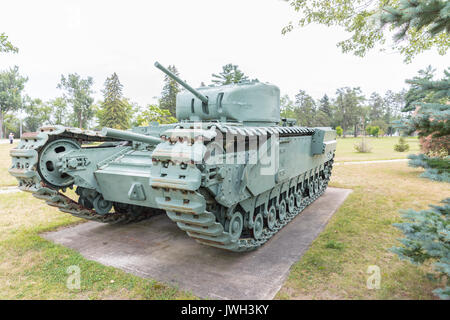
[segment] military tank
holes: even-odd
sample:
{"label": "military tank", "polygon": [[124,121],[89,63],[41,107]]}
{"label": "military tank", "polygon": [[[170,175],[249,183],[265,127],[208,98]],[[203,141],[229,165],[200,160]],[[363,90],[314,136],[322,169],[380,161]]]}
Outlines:
{"label": "military tank", "polygon": [[[336,146],[336,132],[330,128],[310,128],[295,126],[294,121],[280,118],[280,92],[277,86],[256,81],[250,81],[227,85],[193,88],[156,62],[154,65],[185,88],[176,96],[176,115],[179,122],[174,124],[137,127],[127,131],[105,128],[101,132],[58,126],[41,127],[37,132],[23,134],[17,148],[11,150],[12,164],[8,172],[17,178],[21,190],[29,192],[62,211],[85,219],[108,223],[126,223],[138,221],[163,213],[190,237],[203,244],[237,252],[249,251],[261,246],[310,204],[324,193],[330,178]],[[76,197],[68,198],[66,188],[75,188]]]}

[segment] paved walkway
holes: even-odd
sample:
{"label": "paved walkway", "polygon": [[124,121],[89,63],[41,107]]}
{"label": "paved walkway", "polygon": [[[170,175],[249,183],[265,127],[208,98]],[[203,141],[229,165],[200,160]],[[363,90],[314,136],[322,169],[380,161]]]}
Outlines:
{"label": "paved walkway", "polygon": [[329,188],[324,194],[287,225],[262,247],[255,251],[244,253],[236,253],[201,245],[190,238],[163,214],[139,223],[120,226],[89,222],[60,230],[44,234],[43,237],[78,251],[86,258],[114,267],[139,276],[173,284],[200,297],[218,299],[272,299],[282,286],[292,265],[299,260],[308,249],[313,240],[319,235],[332,216],[351,192],[351,189]]}
{"label": "paved walkway", "polygon": [[350,161],[344,162],[346,161],[340,162],[335,162],[334,165],[346,165],[363,164],[367,164],[384,163],[403,162],[409,161],[409,159],[394,159],[390,160],[377,160],[359,161]]}
{"label": "paved walkway", "polygon": [[[5,144],[9,143],[9,139],[0,139],[0,144]],[[20,140],[21,139],[14,139],[14,143],[18,143]]]}
{"label": "paved walkway", "polygon": [[0,194],[12,193],[19,192],[20,192],[20,189],[16,186],[13,186],[9,187],[0,187]]}

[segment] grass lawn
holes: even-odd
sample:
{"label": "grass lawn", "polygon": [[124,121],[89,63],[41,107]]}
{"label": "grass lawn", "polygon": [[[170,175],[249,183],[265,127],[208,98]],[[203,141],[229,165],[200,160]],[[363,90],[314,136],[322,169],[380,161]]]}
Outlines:
{"label": "grass lawn", "polygon": [[[408,167],[406,163],[381,163],[379,164],[363,164],[348,166],[336,166],[333,170],[331,186],[338,187],[352,188],[353,192],[332,218],[326,228],[312,244],[301,260],[292,267],[287,281],[276,297],[280,299],[436,299],[432,292],[440,284],[431,282],[425,274],[433,269],[428,265],[417,267],[405,261],[399,260],[396,255],[387,250],[394,245],[400,244],[395,240],[403,235],[391,224],[400,221],[399,208],[425,209],[431,203],[437,203],[450,195],[450,185],[417,177],[423,170]],[[372,265],[379,266],[381,273],[381,284],[379,290],[369,290],[366,285],[368,275],[367,268]]]}
{"label": "grass lawn", "polygon": [[[86,259],[76,252],[72,250],[45,240],[38,235],[41,233],[84,221],[63,213],[39,200],[33,197],[30,193],[19,192],[15,193],[0,194],[0,299],[186,299],[195,297],[188,293],[180,291],[171,286],[131,275],[112,267],[108,267]],[[17,180],[8,174],[10,163],[9,150],[15,145],[5,144],[0,144],[0,187],[17,185]],[[65,286],[68,278],[67,268],[73,265],[79,266],[81,273],[81,290],[70,290]]]}
{"label": "grass lawn", "polygon": [[11,165],[11,159],[9,155],[9,153],[10,149],[11,149],[17,145],[17,143],[12,144],[12,145],[8,143],[9,144],[0,144],[0,188],[2,187],[9,186],[13,186],[18,185],[17,180],[17,179],[12,176],[8,173],[8,170]]}
{"label": "grass lawn", "polygon": [[399,159],[406,158],[408,154],[420,152],[420,145],[417,137],[409,137],[405,138],[407,144],[409,144],[410,148],[408,152],[398,152],[394,151],[394,145],[398,143],[399,137],[382,137],[378,138],[370,137],[366,137],[366,139],[372,147],[372,152],[368,153],[359,153],[354,150],[354,145],[363,139],[360,137],[356,138],[350,137],[345,138],[339,138],[337,142],[337,148],[336,150],[335,161],[354,161],[377,160]]}
{"label": "grass lawn", "polygon": [[[112,267],[108,267],[86,259],[76,252],[72,250],[45,240],[39,236],[40,233],[80,222],[81,220],[59,211],[34,198],[30,193],[21,193],[0,194],[0,299],[185,299],[194,297],[171,286],[131,275]],[[73,265],[79,266],[81,273],[81,290],[70,290],[65,286],[68,277],[67,268]]]}

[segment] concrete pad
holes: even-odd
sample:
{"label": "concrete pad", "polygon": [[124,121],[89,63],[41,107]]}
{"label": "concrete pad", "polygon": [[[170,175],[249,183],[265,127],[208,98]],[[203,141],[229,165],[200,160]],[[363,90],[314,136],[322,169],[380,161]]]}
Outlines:
{"label": "concrete pad", "polygon": [[256,251],[245,253],[235,253],[201,245],[191,239],[163,214],[139,223],[122,226],[107,225],[94,222],[89,222],[57,231],[44,234],[45,238],[76,250],[88,259],[97,261],[105,265],[112,266],[139,276],[169,283],[203,298],[222,299],[272,299],[282,286],[292,264],[299,260],[326,225],[328,221],[352,191],[347,189],[328,188],[326,192],[263,246]]}

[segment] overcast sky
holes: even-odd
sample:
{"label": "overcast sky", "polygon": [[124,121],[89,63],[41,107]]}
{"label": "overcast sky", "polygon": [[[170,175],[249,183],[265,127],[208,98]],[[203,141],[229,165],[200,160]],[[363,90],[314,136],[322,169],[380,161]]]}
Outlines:
{"label": "overcast sky", "polygon": [[360,86],[367,96],[374,91],[382,93],[389,89],[397,91],[405,87],[404,80],[413,76],[421,69],[430,64],[439,70],[439,77],[449,61],[448,56],[440,56],[434,51],[421,54],[410,64],[404,64],[402,56],[389,50],[388,54],[373,50],[364,59],[342,53],[335,43],[348,37],[342,30],[318,26],[296,29],[284,37],[280,30],[291,20],[295,21],[296,14],[286,2],[278,0],[220,0],[86,1],[34,1],[8,0],[1,3],[0,32],[6,33],[15,46],[19,47],[19,54],[1,54],[0,59],[0,70],[17,64],[22,74],[27,75],[26,93],[35,98],[50,99],[62,94],[56,87],[62,74],[77,73],[84,77],[93,76],[96,100],[102,98],[101,90],[107,76],[116,71],[124,88],[124,95],[142,105],[156,101],[153,97],[161,95],[163,74],[152,65],[156,60],[164,65],[175,64],[182,77],[196,88],[201,82],[210,83],[212,73],[220,72],[223,65],[229,63],[237,64],[250,77],[275,84],[280,87],[281,93],[294,96],[300,88],[318,99],[325,93],[333,96],[337,88],[347,86]]}

